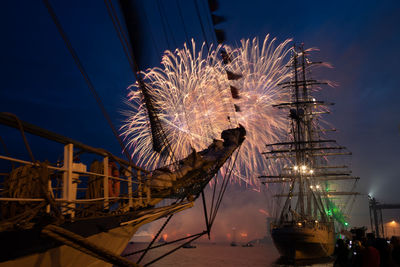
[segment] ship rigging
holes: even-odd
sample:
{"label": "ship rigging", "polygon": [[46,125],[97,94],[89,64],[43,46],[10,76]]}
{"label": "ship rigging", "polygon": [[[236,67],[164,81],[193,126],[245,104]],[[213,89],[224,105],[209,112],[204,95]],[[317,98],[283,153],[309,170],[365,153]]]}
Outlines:
{"label": "ship rigging", "polygon": [[[326,107],[334,104],[315,99],[315,89],[328,83],[308,78],[311,67],[323,62],[312,62],[309,58],[308,52],[302,45],[293,47],[290,65],[292,72],[291,80],[280,84],[282,88],[289,88],[291,93],[291,101],[277,104],[275,108],[287,110],[290,128],[288,141],[277,143],[267,144],[268,151],[263,153],[268,160],[280,160],[282,168],[280,174],[259,176],[263,184],[272,184],[279,183],[288,185],[281,188],[287,191],[275,194],[275,198],[285,198],[283,206],[277,210],[276,221],[271,224],[271,235],[281,255],[291,259],[304,259],[330,256],[333,252],[334,244],[335,229],[345,228],[348,224],[348,216],[355,197],[358,193],[353,191],[359,178],[352,175],[348,166],[329,159],[335,156],[352,155],[345,147],[338,145],[334,139],[326,139],[320,134],[323,130],[319,121],[322,114],[329,113]],[[341,181],[349,181],[353,183],[350,191],[340,191],[340,187],[334,188]],[[340,202],[337,196],[346,196],[351,197],[345,202]]]}
{"label": "ship rigging", "polygon": [[[126,1],[120,1],[125,21],[119,21],[111,1],[105,1],[110,17],[117,32],[144,99],[153,138],[153,150],[170,159],[171,164],[151,171],[142,168],[132,163],[130,155],[126,154],[126,159],[120,158],[103,149],[95,148],[21,120],[16,115],[8,113],[0,113],[0,124],[19,130],[30,159],[26,160],[7,155],[0,155],[0,159],[12,170],[1,174],[0,197],[1,210],[0,217],[1,254],[0,261],[2,266],[80,266],[84,265],[97,266],[138,266],[148,251],[160,246],[153,244],[174,214],[193,206],[196,199],[201,196],[203,200],[206,230],[168,243],[186,242],[158,258],[146,263],[147,266],[198,238],[210,232],[231,174],[235,160],[231,158],[243,142],[246,134],[245,129],[239,125],[221,132],[219,138],[211,142],[208,147],[200,151],[195,151],[186,157],[178,160],[171,149],[157,114],[157,109],[145,83],[139,73],[138,52],[133,45],[138,41],[133,37],[131,8]],[[126,148],[114,126],[92,82],[49,1],[42,0],[64,43],[124,152]],[[128,242],[138,229],[142,225],[164,217],[168,218],[146,249],[133,252],[141,255],[136,264],[126,259],[127,255],[120,256]],[[28,141],[27,133],[41,139],[42,145],[63,146],[63,156],[60,160],[37,161]],[[218,191],[214,189],[212,203],[208,211],[203,190],[227,161],[229,166]],[[128,27],[129,42],[124,31],[123,23]]]}

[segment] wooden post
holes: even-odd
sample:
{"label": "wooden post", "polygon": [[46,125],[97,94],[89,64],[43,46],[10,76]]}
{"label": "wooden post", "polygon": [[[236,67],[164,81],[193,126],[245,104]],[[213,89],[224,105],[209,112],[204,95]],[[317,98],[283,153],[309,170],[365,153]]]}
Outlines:
{"label": "wooden post", "polygon": [[[48,190],[50,195],[53,196],[53,193],[51,183],[51,179],[49,176],[48,183]],[[46,213],[50,213],[50,210],[51,208],[49,203],[46,207]]]}
{"label": "wooden post", "polygon": [[104,203],[104,208],[105,210],[109,210],[109,186],[108,188],[109,184],[109,161],[108,157],[104,157],[103,161],[104,169],[104,177],[103,181]]}
{"label": "wooden post", "polygon": [[142,197],[143,193],[143,185],[141,177],[141,171],[138,170],[137,172],[138,186],[138,204],[141,208],[143,205],[143,201]]}
{"label": "wooden post", "polygon": [[75,214],[74,210],[70,210],[75,208],[75,204],[69,202],[75,200],[76,195],[75,197],[73,194],[72,185],[73,180],[72,176],[73,154],[73,144],[68,144],[64,146],[64,160],[63,187],[63,199],[67,201],[68,202],[67,207],[68,208],[65,208],[63,213],[66,214],[70,214],[72,219],[73,218]]}
{"label": "wooden post", "polygon": [[151,196],[150,181],[149,179],[146,179],[145,184],[146,200],[146,204],[144,205],[148,205],[149,204],[151,200]]}
{"label": "wooden post", "polygon": [[128,170],[128,177],[127,175],[128,181],[128,196],[129,200],[128,201],[128,206],[130,210],[133,206],[133,201],[132,196],[133,198],[132,191],[132,169],[129,165]]}

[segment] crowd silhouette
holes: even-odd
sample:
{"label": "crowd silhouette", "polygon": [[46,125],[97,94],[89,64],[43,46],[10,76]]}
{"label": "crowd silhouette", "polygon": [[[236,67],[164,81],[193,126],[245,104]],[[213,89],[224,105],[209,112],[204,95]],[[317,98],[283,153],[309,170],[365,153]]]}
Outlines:
{"label": "crowd silhouette", "polygon": [[334,255],[335,257],[334,267],[400,267],[400,237],[394,236],[389,239],[381,238],[375,238],[374,234],[370,233],[366,235],[361,231],[357,231],[356,235],[354,236],[352,240],[337,239]]}

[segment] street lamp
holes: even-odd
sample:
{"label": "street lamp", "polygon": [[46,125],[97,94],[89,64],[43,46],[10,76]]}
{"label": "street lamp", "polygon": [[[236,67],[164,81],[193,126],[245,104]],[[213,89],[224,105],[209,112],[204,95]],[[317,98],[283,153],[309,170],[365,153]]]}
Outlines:
{"label": "street lamp", "polygon": [[393,230],[393,236],[397,235],[396,234],[396,228],[400,227],[399,226],[399,222],[398,224],[395,220],[392,220],[392,221],[388,223],[388,226],[392,228]]}

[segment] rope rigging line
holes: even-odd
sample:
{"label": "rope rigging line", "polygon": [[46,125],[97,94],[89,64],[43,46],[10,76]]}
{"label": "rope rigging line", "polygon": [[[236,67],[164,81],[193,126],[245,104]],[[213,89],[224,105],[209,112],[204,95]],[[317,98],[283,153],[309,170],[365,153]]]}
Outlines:
{"label": "rope rigging line", "polygon": [[[235,80],[242,77],[240,76],[242,75],[237,75],[233,73],[231,73],[228,69],[228,65],[230,61],[225,62],[224,53],[229,59],[229,55],[227,55],[224,49],[220,52],[222,57],[225,65],[225,71],[227,72],[228,78],[228,80]],[[203,23],[201,18],[197,0],[193,1],[195,2],[196,11],[200,24],[202,31],[203,36],[206,42],[208,50],[209,50],[209,48],[207,38],[205,32]],[[214,39],[215,43],[218,44],[216,33],[213,27],[212,16],[211,13],[208,12],[211,16],[207,16],[206,22],[209,28],[213,34],[212,35],[212,39]],[[240,111],[240,109],[236,111],[237,106],[233,103],[232,99],[230,99],[230,104],[235,108],[235,112],[233,112],[234,119],[237,124],[236,112]],[[203,2],[206,9],[206,10],[210,10],[209,6],[208,4]],[[225,110],[229,112],[229,110],[225,105],[227,104],[225,103],[224,102]],[[228,116],[228,120],[231,126],[231,122],[229,114]],[[218,89],[221,94],[221,90],[218,86]],[[233,86],[231,85],[230,86],[232,91]],[[236,98],[238,97],[234,97],[232,98]],[[210,22],[211,19],[211,24]]]}
{"label": "rope rigging line", "polygon": [[151,24],[149,22],[147,15],[146,9],[143,6],[142,11],[143,9],[143,15],[146,22],[149,26],[150,37],[151,37],[154,49],[155,49],[155,54],[159,54],[157,53],[161,50],[158,47],[154,37],[153,33],[151,29]]}
{"label": "rope rigging line", "polygon": [[162,14],[163,14],[164,20],[168,30],[169,30],[170,35],[173,43],[175,46],[176,47],[178,47],[172,30],[168,21],[168,17],[165,15],[166,13],[164,5],[163,6],[163,1],[157,0],[160,6]]}
{"label": "rope rigging line", "polygon": [[[199,22],[201,26],[203,37],[204,38],[207,49],[207,53],[209,53],[210,49],[207,38],[205,34],[204,28],[199,11],[198,5],[196,0],[193,2],[195,3],[195,7]],[[207,125],[209,129],[207,132],[208,137],[211,139],[212,139],[213,128],[212,125],[211,120],[208,114],[209,113],[206,113],[206,117],[208,121]],[[204,91],[202,87],[200,87],[200,90],[203,97],[202,96],[202,101],[204,105],[204,108],[208,107],[204,98]],[[181,10],[178,1],[180,0],[177,0],[178,8],[178,12],[181,14]],[[183,17],[181,15],[181,17],[182,21],[183,21]],[[186,39],[188,43],[189,43],[187,39],[187,35],[186,35]],[[183,23],[184,28],[185,26],[185,24]],[[185,29],[185,34],[186,34],[186,30]]]}
{"label": "rope rigging line", "polygon": [[213,211],[216,191],[217,183],[218,172],[215,177],[215,182],[213,190],[211,205],[210,210],[210,218]]}
{"label": "rope rigging line", "polygon": [[[192,238],[199,235],[203,235],[207,233],[207,231],[204,231],[202,232],[188,236],[171,241],[166,242],[162,244],[157,245],[149,248],[149,250],[159,248],[168,245],[172,244],[188,239]],[[140,250],[128,253],[123,255],[123,257],[126,257],[134,255],[140,253],[144,252],[147,249],[144,249]]]}
{"label": "rope rigging line", "polygon": [[[240,145],[236,153],[236,155],[230,170],[225,174],[224,181],[226,177],[227,177],[225,184],[223,187],[221,185],[222,193],[220,190],[220,196],[217,200],[213,216],[212,219],[210,216],[210,228],[213,224],[215,219],[224,195],[226,191],[227,186],[237,159],[241,148],[241,145]],[[229,173],[228,176],[227,175],[227,173]],[[210,215],[211,217],[211,214]]]}
{"label": "rope rigging line", "polygon": [[114,135],[122,149],[123,152],[127,158],[129,162],[131,162],[131,158],[129,154],[125,149],[125,146],[112,122],[111,118],[106,110],[102,101],[94,86],[89,77],[82,64],[66,34],[62,27],[60,22],[56,15],[56,14],[49,1],[50,0],[42,0],[57,29],[75,62],[78,68],[88,87],[92,93],[102,113],[109,125]]}
{"label": "rope rigging line", "polygon": [[[355,202],[357,196],[355,195],[353,196],[349,196],[348,200],[345,205],[344,209],[345,211],[345,215],[350,214],[351,211]],[[355,180],[351,189],[350,192],[354,192],[355,189],[357,185],[358,181],[359,180]]]}
{"label": "rope rigging line", "polygon": [[[160,121],[157,115],[148,89],[145,83],[142,79],[139,73],[140,69],[136,60],[131,46],[130,46],[126,36],[113,6],[110,0],[108,4],[105,0],[105,3],[108,10],[108,13],[111,18],[114,27],[117,33],[122,46],[128,48],[129,54],[125,48],[124,50],[125,54],[128,58],[128,61],[135,76],[137,82],[141,90],[144,97],[148,115],[151,122],[151,130],[153,130],[153,127],[157,126],[158,130],[157,133],[161,135],[162,140],[160,141],[164,143],[164,148],[172,159],[172,161],[176,161],[175,157],[162,126]],[[157,125],[153,125],[154,122]]]}
{"label": "rope rigging line", "polygon": [[222,186],[221,184],[221,189],[218,196],[216,204],[214,208],[212,218],[210,213],[210,220],[209,220],[211,225],[213,225],[214,221],[216,217],[221,203],[223,198],[223,196],[227,187],[229,179],[229,176],[226,180],[225,177]]}
{"label": "rope rigging line", "polygon": [[[108,10],[108,13],[113,23],[113,25],[117,33],[122,46],[130,64],[132,70],[135,76],[141,90],[143,94],[148,101],[146,101],[146,106],[150,105],[148,108],[148,114],[150,121],[152,116],[158,126],[159,130],[159,134],[161,134],[162,140],[167,151],[173,162],[176,161],[174,153],[172,150],[162,126],[154,109],[152,102],[148,93],[148,89],[146,85],[139,74],[139,67],[135,59],[134,54],[124,31],[118,18],[111,0],[107,3],[107,0],[104,1]],[[152,34],[151,35],[155,49],[157,49]],[[145,17],[147,21],[147,17],[145,13]],[[166,162],[167,158],[163,161]],[[149,126],[152,128],[153,126]]]}
{"label": "rope rigging line", "polygon": [[207,209],[204,193],[204,188],[201,192],[203,205],[204,214],[207,231],[208,237],[210,240],[210,225],[208,220]]}
{"label": "rope rigging line", "polygon": [[[119,20],[118,17],[117,13],[111,0],[104,0],[106,6],[108,10],[109,15],[113,22],[114,27],[118,34],[120,34],[123,36],[123,40],[119,38],[122,45],[127,47],[130,53],[125,53],[127,57],[131,64],[133,53],[128,40]],[[159,50],[155,41],[151,27],[149,27],[150,36],[152,40],[153,48],[155,49],[155,53],[157,54]],[[145,8],[143,6],[139,9],[143,10],[143,15],[146,22],[149,26],[151,26],[149,22],[147,17]],[[136,72],[134,68],[135,67],[131,67],[134,73]],[[142,2],[138,2],[139,5]],[[114,19],[116,23],[115,25],[114,23]]]}
{"label": "rope rigging line", "polygon": [[[11,157],[11,155],[8,149],[6,144],[1,136],[0,137],[0,142],[3,148],[3,150],[6,156]],[[11,169],[14,169],[15,167],[14,162],[11,162]],[[1,192],[0,194],[1,196],[3,192]],[[0,176],[2,176],[1,174]]]}
{"label": "rope rigging line", "polygon": [[113,26],[117,34],[121,44],[123,48],[123,50],[126,56],[128,61],[131,68],[134,73],[136,72],[132,58],[133,53],[130,46],[124,31],[121,30],[121,25],[119,20],[117,16],[111,0],[104,0],[105,6],[106,4],[107,11],[111,20],[113,24]]}
{"label": "rope rigging line", "polygon": [[140,266],[128,260],[123,257],[116,254],[111,251],[101,247],[89,241],[85,238],[61,227],[53,225],[46,225],[41,232],[42,234],[58,241],[66,245],[76,249],[106,262],[111,263],[117,266],[128,267],[137,267]]}
{"label": "rope rigging line", "polygon": [[[113,125],[111,120],[99,96],[92,83],[83,66],[71,44],[64,31],[57,17],[48,0],[43,0],[43,1],[59,32],[62,38],[73,58],[78,68],[86,82],[89,88],[92,92],[103,114],[110,126],[113,132],[120,144],[124,152],[127,154],[127,152],[116,130]],[[217,211],[220,205],[228,183],[229,178],[233,170],[231,169],[228,176],[226,174],[224,178],[225,183],[222,185],[220,194],[217,199],[215,213],[212,221],[214,221]],[[123,45],[125,53],[127,54],[129,50],[129,46],[127,46],[126,36],[124,41],[123,31],[121,30],[121,32],[117,31],[120,40]],[[199,18],[201,25],[202,30],[206,43],[208,49],[209,51],[209,45],[204,31],[204,27],[200,17],[197,2],[195,2],[197,14]],[[171,214],[160,230],[156,237],[158,237],[161,232],[174,214]],[[129,61],[133,67],[133,70],[138,69],[137,64],[134,59]],[[143,253],[138,261],[138,264],[147,252],[150,246],[154,243],[155,239],[153,241],[149,246],[147,250]],[[120,25],[116,25],[116,22],[113,20],[114,27],[121,29]],[[159,11],[162,19],[163,20],[162,12],[161,11],[160,6],[158,6]],[[140,83],[141,79],[139,77],[139,84],[147,89],[145,85]],[[163,21],[164,34],[166,35],[165,25]],[[130,161],[130,157],[128,153],[127,157]],[[168,37],[166,36],[167,41],[168,43]],[[137,71],[135,74],[138,77]],[[171,253],[176,250],[174,250],[169,253]],[[235,162],[237,158],[236,155]],[[207,224],[208,228],[210,226]]]}
{"label": "rope rigging line", "polygon": [[[147,266],[174,252],[183,246],[193,241],[207,233],[209,236],[210,232],[211,225],[208,220],[208,216],[206,206],[204,193],[204,189],[201,193],[202,195],[205,218],[206,222],[207,230],[202,232],[198,234],[168,242],[164,244],[152,247],[152,246],[168,223],[174,214],[171,214],[159,230],[156,235],[146,249],[137,251],[127,254],[124,255],[125,257],[143,252],[138,261],[136,262],[139,264],[141,260],[142,260],[149,250],[157,248],[162,246],[167,245],[194,237],[191,240],[168,252],[154,260],[146,264],[145,266]],[[232,172],[232,168],[229,173],[229,175],[225,175],[225,179],[230,177],[230,176]],[[221,195],[221,199],[225,191],[224,189]],[[226,184],[224,188],[225,190],[226,188]],[[237,156],[235,159],[236,160]]]}
{"label": "rope rigging line", "polygon": [[198,5],[197,0],[194,0],[195,7],[197,16],[198,16],[198,18],[201,28],[203,37],[205,41],[207,48],[208,52],[210,49],[210,48],[207,38],[204,27],[200,14],[199,8]]}
{"label": "rope rigging line", "polygon": [[[132,47],[130,46],[125,33],[121,26],[121,24],[119,20],[114,7],[111,0],[104,0],[107,10],[113,24],[114,28],[117,33],[119,39],[132,71],[137,80],[142,91],[147,90],[145,85],[144,82],[140,82],[141,78],[138,73],[139,69],[138,65],[133,55]],[[151,35],[153,42],[154,48],[157,50],[153,37],[152,33]],[[147,17],[145,13],[144,14],[147,21]]]}
{"label": "rope rigging line", "polygon": [[149,262],[144,265],[145,267],[150,265],[169,255],[173,253],[184,246],[187,245],[196,240],[202,236],[206,233],[206,231],[202,231],[204,232],[198,234],[198,235],[194,237],[190,240],[184,243],[172,250],[159,257],[155,259],[150,262]]}
{"label": "rope rigging line", "polygon": [[[216,36],[215,31],[212,25],[213,25],[212,21],[212,17],[210,12],[206,12],[211,15],[209,17],[208,15],[206,21],[208,26],[210,30],[210,32],[215,33],[211,35],[213,36],[212,37],[213,41],[215,41],[216,45],[218,42]],[[210,10],[209,6],[208,1],[202,1],[203,3],[203,7],[205,7],[205,10],[209,11]],[[211,19],[211,24],[210,22]]]}
{"label": "rope rigging line", "polygon": [[[2,113],[12,117],[16,120],[17,123],[26,148],[29,155],[33,163],[34,162],[36,161],[33,154],[28,141],[26,137],[24,129],[22,124],[20,120],[15,114],[6,112],[2,112]],[[3,143],[6,153],[8,153],[6,148],[5,143]]]}
{"label": "rope rigging line", "polygon": [[169,39],[167,33],[166,27],[164,22],[164,18],[161,11],[159,0],[157,0],[156,3],[158,11],[160,16],[162,27],[163,33],[167,43],[168,46],[171,50],[171,45],[169,41]]}
{"label": "rope rigging line", "polygon": [[[152,240],[150,244],[146,247],[146,249],[141,250],[132,252],[127,254],[124,254],[123,257],[125,257],[129,256],[143,252],[137,262],[137,264],[139,264],[141,260],[142,260],[149,250],[157,248],[178,242],[184,240],[192,238],[192,239],[187,242],[184,243],[172,250],[155,259],[150,262],[145,264],[144,266],[148,266],[153,263],[176,251],[185,245],[190,243],[204,235],[204,234],[209,233],[209,228],[205,231],[186,237],[174,240],[160,245],[152,246],[166,226],[169,222],[172,217],[175,213],[170,215],[159,230],[156,235]],[[183,201],[183,198],[178,200],[175,203],[179,201]],[[208,223],[207,225],[207,229],[209,227]]]}
{"label": "rope rigging line", "polygon": [[151,247],[154,243],[155,241],[161,233],[171,219],[173,217],[174,213],[170,215],[159,230],[153,239],[147,247],[140,257],[137,262],[137,264],[139,264],[143,258],[147,253]]}
{"label": "rope rigging line", "polygon": [[[231,172],[228,170],[225,174],[224,178],[222,182],[220,191],[218,194],[217,200],[215,204],[212,217],[210,213],[210,221],[212,225],[214,221],[214,220],[217,215],[219,207],[222,201],[222,199],[225,193],[226,188],[227,188]],[[234,162],[230,168],[232,171],[234,164]],[[228,165],[232,164],[231,163],[231,161],[230,161]],[[229,172],[229,176],[228,174]]]}
{"label": "rope rigging line", "polygon": [[179,0],[176,0],[176,4],[178,9],[178,13],[180,17],[181,22],[184,30],[185,35],[185,39],[188,46],[190,45],[189,40],[189,39],[186,27],[182,13],[181,6],[180,8]]}
{"label": "rope rigging line", "polygon": [[[216,208],[218,205],[219,200],[224,187],[226,182],[227,173],[225,173],[225,174],[222,181],[220,189],[218,193],[217,199],[216,200],[214,204],[214,200],[216,189],[216,183],[214,188],[213,195],[212,204],[210,208],[210,216],[209,221],[211,225],[212,225],[214,217],[216,216]],[[229,161],[228,166],[231,164],[231,161]]]}
{"label": "rope rigging line", "polygon": [[[169,23],[168,24],[168,19],[165,15],[165,8],[161,1],[157,0],[157,5],[161,20],[165,37],[168,43],[169,48],[170,46],[169,41],[167,33],[166,35],[167,29],[170,33],[172,41],[176,48],[177,47],[178,47],[177,43],[173,34],[173,32]],[[187,44],[189,45],[189,42],[187,34],[185,25],[178,0],[176,0],[176,3],[178,7],[178,11],[181,19],[185,34]],[[188,129],[191,137],[193,137],[191,130],[190,132],[189,124],[190,126],[189,121],[185,107],[184,103],[182,103],[183,110],[185,119],[188,126]],[[173,161],[176,161],[175,156],[173,156]],[[174,151],[172,151],[172,155],[175,155]],[[163,162],[166,163],[166,160]]]}
{"label": "rope rigging line", "polygon": [[[187,45],[189,46],[191,43],[189,42],[189,38],[187,32],[184,20],[179,2],[179,0],[176,0],[176,4],[178,8],[178,11],[179,15],[183,28],[185,35],[185,40]],[[181,104],[182,104],[185,120],[188,127],[188,131],[191,138],[193,139],[193,134],[190,128],[190,125],[187,113],[185,106],[185,103],[183,103],[183,99]],[[177,48],[177,44],[175,42],[175,44]],[[170,30],[172,33],[171,29]],[[168,25],[169,27],[169,24]]]}

